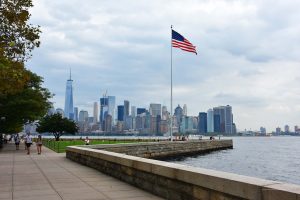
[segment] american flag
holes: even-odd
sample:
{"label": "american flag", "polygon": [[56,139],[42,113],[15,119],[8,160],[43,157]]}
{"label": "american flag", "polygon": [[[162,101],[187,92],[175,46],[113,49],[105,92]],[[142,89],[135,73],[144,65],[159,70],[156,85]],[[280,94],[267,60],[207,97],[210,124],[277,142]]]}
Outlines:
{"label": "american flag", "polygon": [[177,32],[173,30],[172,31],[172,47],[179,48],[185,51],[191,52],[196,54],[197,56],[196,47],[180,34]]}

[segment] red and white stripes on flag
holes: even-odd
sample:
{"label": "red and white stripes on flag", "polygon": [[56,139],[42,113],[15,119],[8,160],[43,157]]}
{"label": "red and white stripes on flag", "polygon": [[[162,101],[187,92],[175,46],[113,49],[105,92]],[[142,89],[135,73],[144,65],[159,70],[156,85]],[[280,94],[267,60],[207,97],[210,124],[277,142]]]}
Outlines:
{"label": "red and white stripes on flag", "polygon": [[175,31],[173,29],[172,31],[172,47],[179,48],[185,51],[191,52],[197,54],[196,47],[181,35]]}

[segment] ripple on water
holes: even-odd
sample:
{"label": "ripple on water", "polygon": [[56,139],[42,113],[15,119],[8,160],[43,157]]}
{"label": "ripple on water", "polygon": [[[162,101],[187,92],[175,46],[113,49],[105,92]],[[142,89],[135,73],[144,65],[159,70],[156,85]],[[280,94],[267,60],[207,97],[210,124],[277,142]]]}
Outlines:
{"label": "ripple on water", "polygon": [[168,161],[192,166],[205,168],[234,173],[244,175],[263,178],[270,180],[299,184],[300,184],[300,152],[300,137],[233,137],[234,149],[223,150],[197,156],[189,157],[183,157],[178,159]]}

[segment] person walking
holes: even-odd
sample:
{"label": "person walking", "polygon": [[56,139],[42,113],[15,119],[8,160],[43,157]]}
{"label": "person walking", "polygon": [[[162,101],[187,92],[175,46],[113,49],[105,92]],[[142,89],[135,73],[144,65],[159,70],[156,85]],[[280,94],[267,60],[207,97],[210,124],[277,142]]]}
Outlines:
{"label": "person walking", "polygon": [[25,149],[26,150],[27,150],[26,141],[26,135],[28,134],[24,133],[21,137],[21,142],[24,143]]}
{"label": "person walking", "polygon": [[30,147],[32,144],[32,138],[30,134],[30,132],[28,132],[25,137],[25,142],[27,149],[27,155],[31,154],[30,153]]}
{"label": "person walking", "polygon": [[37,150],[38,154],[41,154],[42,142],[42,138],[41,134],[39,134],[36,142]]}
{"label": "person walking", "polygon": [[15,144],[16,146],[16,150],[19,150],[20,138],[19,134],[17,133],[14,137]]}

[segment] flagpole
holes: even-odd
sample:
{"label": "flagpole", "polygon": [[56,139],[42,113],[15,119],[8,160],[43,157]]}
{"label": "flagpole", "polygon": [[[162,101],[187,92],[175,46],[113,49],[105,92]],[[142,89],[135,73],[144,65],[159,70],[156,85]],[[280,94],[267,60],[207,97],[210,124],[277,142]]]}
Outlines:
{"label": "flagpole", "polygon": [[170,131],[171,141],[173,141],[173,100],[172,81],[173,83],[172,76],[172,24],[171,27],[171,100],[170,98],[171,102],[171,108],[170,112],[171,116]]}

